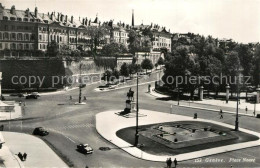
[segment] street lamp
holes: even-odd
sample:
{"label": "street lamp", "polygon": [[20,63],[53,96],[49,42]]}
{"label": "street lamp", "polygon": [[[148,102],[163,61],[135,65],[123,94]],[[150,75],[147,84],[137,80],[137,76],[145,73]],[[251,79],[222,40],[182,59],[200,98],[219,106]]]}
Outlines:
{"label": "street lamp", "polygon": [[81,104],[82,90],[81,77],[81,69],[82,65],[80,62],[80,72],[79,85],[79,104]]}
{"label": "street lamp", "polygon": [[[238,113],[239,99],[239,89],[240,77],[241,76],[237,75],[238,76],[237,89],[237,101],[236,114],[235,127],[235,131],[238,131],[239,129]],[[239,75],[239,68],[237,68],[237,72]]]}
{"label": "street lamp", "polygon": [[179,105],[179,86],[178,88],[178,107]]}
{"label": "street lamp", "polygon": [[138,99],[138,88],[139,78],[138,80],[139,74],[137,69],[137,89],[136,93],[137,91],[136,96],[136,126],[135,141],[134,146],[136,146],[137,148],[139,138],[138,129],[138,118],[139,106],[138,102],[139,104]]}

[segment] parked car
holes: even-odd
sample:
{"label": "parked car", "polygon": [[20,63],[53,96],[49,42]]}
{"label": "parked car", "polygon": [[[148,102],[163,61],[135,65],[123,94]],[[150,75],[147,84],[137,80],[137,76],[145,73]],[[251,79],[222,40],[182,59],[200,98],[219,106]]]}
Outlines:
{"label": "parked car", "polygon": [[32,98],[36,99],[41,96],[39,94],[38,92],[33,92],[31,93],[25,96],[27,97],[24,98],[28,99]]}
{"label": "parked car", "polygon": [[49,132],[42,127],[38,127],[34,129],[33,134],[34,135],[36,135],[45,136],[49,134]]}
{"label": "parked car", "polygon": [[8,96],[16,96],[20,97],[24,97],[26,96],[22,93],[12,93]]}
{"label": "parked car", "polygon": [[82,153],[87,154],[92,154],[93,153],[93,149],[87,144],[80,144],[78,145],[77,146],[77,150]]}

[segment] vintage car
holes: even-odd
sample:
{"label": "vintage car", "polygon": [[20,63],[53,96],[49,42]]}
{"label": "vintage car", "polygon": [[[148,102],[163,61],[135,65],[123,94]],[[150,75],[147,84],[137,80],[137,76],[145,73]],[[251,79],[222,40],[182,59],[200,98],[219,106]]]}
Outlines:
{"label": "vintage car", "polygon": [[93,149],[87,144],[80,144],[78,145],[77,146],[77,150],[82,153],[87,154],[89,154],[93,153]]}
{"label": "vintage car", "polygon": [[49,134],[49,132],[42,127],[38,127],[34,129],[33,134],[34,135],[36,135],[45,136]]}
{"label": "vintage car", "polygon": [[41,96],[39,94],[38,92],[33,92],[31,93],[26,95],[25,98],[28,99],[32,98],[36,99]]}

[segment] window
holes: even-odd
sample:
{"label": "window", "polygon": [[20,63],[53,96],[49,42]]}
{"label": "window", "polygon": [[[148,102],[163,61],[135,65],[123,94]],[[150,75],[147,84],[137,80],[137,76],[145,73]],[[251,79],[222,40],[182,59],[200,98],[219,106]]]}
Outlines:
{"label": "window", "polygon": [[39,48],[42,49],[42,46],[41,43]]}
{"label": "window", "polygon": [[0,31],[0,39],[2,39],[2,33]]}
{"label": "window", "polygon": [[9,49],[9,44],[7,43],[5,43],[5,49]]}
{"label": "window", "polygon": [[8,25],[5,25],[4,30],[8,30]]}
{"label": "window", "polygon": [[33,34],[31,34],[30,39],[31,41],[35,40],[35,35]]}
{"label": "window", "polygon": [[13,17],[10,17],[11,22],[12,21],[15,21],[17,19]]}
{"label": "window", "polygon": [[3,45],[2,47],[2,43],[0,43],[0,49],[2,49]]}
{"label": "window", "polygon": [[25,49],[29,49],[29,44],[25,44]]}
{"label": "window", "polygon": [[42,35],[39,35],[39,39],[41,42],[42,38]]}
{"label": "window", "polygon": [[23,50],[23,44],[19,43],[21,44],[18,44],[18,48],[19,50]]}
{"label": "window", "polygon": [[60,42],[62,42],[62,37],[60,37]]}
{"label": "window", "polygon": [[22,40],[22,34],[20,32],[17,36],[17,40]]}
{"label": "window", "polygon": [[11,26],[12,30],[15,30],[15,26],[13,25]]}
{"label": "window", "polygon": [[29,38],[29,34],[25,34],[25,40],[27,40],[28,42]]}
{"label": "window", "polygon": [[6,31],[4,34],[4,39],[9,39],[9,35]]}
{"label": "window", "polygon": [[11,44],[11,49],[16,49],[16,44],[14,43]]}
{"label": "window", "polygon": [[16,40],[16,34],[14,33],[12,33],[12,39],[15,40]]}
{"label": "window", "polygon": [[21,18],[17,18],[18,21],[22,21],[22,19]]}
{"label": "window", "polygon": [[30,22],[34,22],[34,19],[30,19]]}
{"label": "window", "polygon": [[8,20],[8,17],[4,16],[3,18],[4,20]]}
{"label": "window", "polygon": [[24,18],[23,21],[28,22],[28,18]]}

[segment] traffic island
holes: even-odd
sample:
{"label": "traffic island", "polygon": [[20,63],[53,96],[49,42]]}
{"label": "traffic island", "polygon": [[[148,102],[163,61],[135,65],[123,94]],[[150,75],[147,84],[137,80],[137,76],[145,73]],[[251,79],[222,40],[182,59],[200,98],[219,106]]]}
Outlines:
{"label": "traffic island", "polygon": [[98,133],[106,139],[115,145],[133,156],[146,160],[165,162],[166,159],[170,157],[175,158],[179,161],[183,161],[231,151],[252,147],[260,145],[260,133],[248,130],[243,128],[239,128],[239,131],[233,131],[234,127],[235,126],[219,122],[203,119],[194,119],[191,117],[173,114],[159,112],[140,109],[140,113],[147,116],[139,118],[139,144],[137,147],[133,146],[135,139],[135,133],[136,118],[128,118],[115,114],[122,110],[115,110],[98,113],[96,116],[96,128]]}
{"label": "traffic island", "polygon": [[[225,145],[238,144],[238,143],[254,141],[259,139],[257,136],[246,133],[239,131],[233,131],[232,129],[219,125],[213,124],[208,122],[192,121],[179,121],[177,122],[171,122],[141,126],[139,128],[139,143],[143,144],[142,151],[152,154],[159,155],[174,155],[197,151],[207,149],[224,146]],[[116,133],[117,136],[130,144],[134,145],[135,139],[134,137],[128,135],[134,135],[136,127],[130,127],[119,130]]]}

